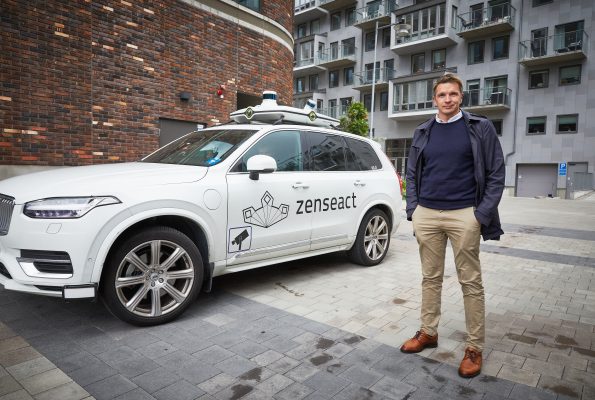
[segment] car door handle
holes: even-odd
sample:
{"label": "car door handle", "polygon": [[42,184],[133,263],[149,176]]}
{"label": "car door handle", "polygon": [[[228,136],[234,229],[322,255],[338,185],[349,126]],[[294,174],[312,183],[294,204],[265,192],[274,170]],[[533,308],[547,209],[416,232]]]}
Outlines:
{"label": "car door handle", "polygon": [[360,186],[362,187],[366,185],[366,183],[359,181],[361,180],[356,180],[354,183],[355,186]]}
{"label": "car door handle", "polygon": [[301,188],[305,189],[309,188],[309,185],[301,183],[302,182],[297,182],[292,185],[292,188],[296,189]]}

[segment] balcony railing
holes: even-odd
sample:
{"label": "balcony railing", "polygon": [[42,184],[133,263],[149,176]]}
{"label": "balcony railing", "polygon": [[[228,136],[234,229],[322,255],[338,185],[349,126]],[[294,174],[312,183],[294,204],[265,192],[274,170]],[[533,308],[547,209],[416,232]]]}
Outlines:
{"label": "balcony railing", "polygon": [[374,73],[373,69],[361,71],[361,72],[354,74],[354,86],[361,86],[372,85],[375,78],[376,84],[381,83],[386,83],[395,76],[396,70],[389,68],[376,68]]}
{"label": "balcony railing", "polygon": [[477,34],[484,34],[504,32],[514,29],[514,25],[516,10],[510,3],[491,6],[463,14],[457,16],[457,27],[458,35],[464,37],[471,37]]}
{"label": "balcony railing", "polygon": [[328,13],[324,9],[320,8],[320,0],[296,0],[294,4],[294,24],[299,24],[305,22],[309,20],[315,19],[326,15]]}
{"label": "balcony railing", "polygon": [[340,64],[339,61],[345,61],[349,63],[355,62],[357,48],[352,45],[338,45],[329,47],[318,53],[318,57],[320,61],[319,64]]}
{"label": "balcony railing", "polygon": [[390,20],[390,15],[397,7],[397,2],[393,0],[385,0],[380,2],[374,3],[358,9],[356,11],[356,20],[354,25],[359,27],[363,24],[369,23],[370,26],[374,21],[385,18]]}
{"label": "balcony railing", "polygon": [[499,86],[497,87],[491,87],[464,91],[462,107],[466,109],[475,108],[498,108],[498,106],[508,108],[510,107],[511,94],[512,90],[503,86]]}
{"label": "balcony railing", "polygon": [[530,40],[523,41],[519,43],[519,62],[526,65],[537,65],[552,62],[552,57],[560,61],[581,59],[587,56],[589,37],[587,33],[583,30],[573,31]]}
{"label": "balcony railing", "polygon": [[326,115],[332,118],[339,118],[346,115],[349,106],[347,105],[337,105],[339,106],[335,106],[319,110],[317,112],[321,114]]}

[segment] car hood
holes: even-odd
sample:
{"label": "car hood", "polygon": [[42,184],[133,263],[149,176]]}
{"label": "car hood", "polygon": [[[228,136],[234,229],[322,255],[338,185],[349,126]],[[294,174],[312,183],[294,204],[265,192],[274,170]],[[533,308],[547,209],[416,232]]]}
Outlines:
{"label": "car hood", "polygon": [[194,182],[203,178],[209,168],[195,166],[133,162],[131,163],[122,163],[60,168],[13,177],[0,182],[0,193],[14,197],[17,204],[42,198],[55,197],[98,195],[116,195],[123,191],[130,191],[135,188]]}

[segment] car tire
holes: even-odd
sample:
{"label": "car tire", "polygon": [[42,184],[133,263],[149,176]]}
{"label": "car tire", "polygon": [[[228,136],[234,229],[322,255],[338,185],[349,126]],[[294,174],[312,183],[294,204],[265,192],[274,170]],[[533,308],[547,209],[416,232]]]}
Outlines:
{"label": "car tire", "polygon": [[365,266],[373,266],[378,264],[383,261],[388,251],[390,242],[391,224],[389,219],[386,214],[381,210],[376,208],[368,211],[363,218],[358,231],[356,239],[348,254],[352,262]]}
{"label": "car tire", "polygon": [[[199,292],[204,276],[203,259],[197,247],[184,233],[169,227],[160,226],[146,229],[135,233],[121,243],[110,256],[105,266],[105,271],[101,286],[104,301],[110,311],[119,318],[132,324],[143,326],[163,324],[177,318],[195,299]],[[154,254],[158,254],[157,260],[153,262]]]}

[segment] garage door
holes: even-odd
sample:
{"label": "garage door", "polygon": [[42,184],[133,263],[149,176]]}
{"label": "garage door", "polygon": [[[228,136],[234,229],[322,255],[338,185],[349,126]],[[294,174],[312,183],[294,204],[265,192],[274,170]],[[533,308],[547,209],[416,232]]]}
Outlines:
{"label": "garage door", "polygon": [[534,197],[538,196],[553,197],[557,195],[557,164],[517,164],[517,180],[516,195],[519,197]]}

